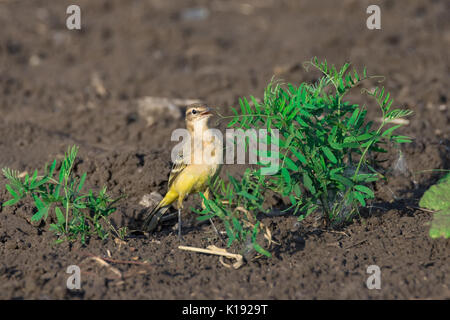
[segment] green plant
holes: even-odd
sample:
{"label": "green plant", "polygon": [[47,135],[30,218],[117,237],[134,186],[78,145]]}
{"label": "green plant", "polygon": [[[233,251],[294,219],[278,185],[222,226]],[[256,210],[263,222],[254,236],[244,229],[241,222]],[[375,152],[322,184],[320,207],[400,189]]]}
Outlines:
{"label": "green plant", "polygon": [[448,174],[437,183],[437,184],[430,187],[423,195],[419,203],[420,207],[429,209],[434,211],[433,218],[430,229],[429,234],[431,238],[437,238],[441,237],[448,238],[450,237],[450,174]]}
{"label": "green plant", "polygon": [[[257,213],[263,211],[264,197],[264,176],[259,175],[254,175],[250,169],[246,169],[241,180],[237,180],[232,176],[228,174],[228,181],[217,179],[211,184],[210,189],[212,196],[209,200],[201,193],[202,200],[205,206],[204,211],[193,210],[199,214],[198,221],[206,220],[216,216],[223,221],[228,238],[227,246],[231,246],[234,241],[247,245],[264,255],[270,257],[270,253],[258,244],[257,237],[261,230],[265,230],[265,237],[270,243],[271,239],[271,235],[269,230],[263,226],[261,222],[257,220]],[[248,247],[243,248],[243,251],[249,251]]]}
{"label": "green plant", "polygon": [[[216,216],[224,220],[229,238],[229,245],[235,240],[242,241],[250,232],[254,241],[258,230],[255,222],[250,230],[235,214],[235,208],[241,205],[256,218],[257,211],[261,211],[264,200],[259,197],[257,193],[270,190],[290,200],[289,210],[298,215],[300,221],[313,212],[322,212],[325,224],[329,227],[337,226],[353,217],[360,207],[366,206],[366,200],[375,197],[370,184],[383,176],[375,170],[375,154],[386,151],[382,145],[389,142],[396,144],[410,142],[409,137],[393,134],[402,124],[394,125],[386,129],[386,126],[394,120],[410,115],[411,111],[391,108],[393,103],[389,93],[383,88],[376,88],[372,91],[362,90],[375,100],[381,112],[381,123],[373,129],[374,121],[366,121],[366,108],[344,100],[347,93],[369,77],[364,69],[361,76],[354,70],[350,73],[350,64],[346,63],[340,69],[314,58],[307,65],[315,68],[322,73],[322,77],[314,84],[304,83],[297,87],[291,84],[281,84],[272,81],[265,90],[263,101],[259,102],[253,97],[240,99],[240,112],[232,107],[233,116],[220,116],[224,119],[232,119],[228,124],[228,128],[253,129],[266,129],[268,133],[263,142],[267,144],[274,143],[279,147],[277,152],[257,150],[258,157],[276,157],[279,161],[279,171],[273,175],[262,175],[261,169],[267,167],[266,163],[259,162],[257,168],[249,169],[240,182],[232,178],[229,184],[221,183],[221,190],[217,190],[202,213],[204,217]],[[263,253],[260,245],[254,242],[254,247]],[[277,132],[279,139],[273,139]],[[227,203],[223,204],[223,199],[227,199]]]}
{"label": "green plant", "polygon": [[95,234],[102,239],[108,238],[110,228],[119,236],[123,236],[123,232],[119,235],[107,218],[117,209],[112,206],[120,199],[113,200],[106,192],[106,187],[102,188],[96,196],[91,189],[88,193],[82,193],[82,189],[86,179],[86,172],[79,179],[74,175],[73,168],[79,147],[74,146],[69,148],[61,164],[58,175],[54,174],[57,164],[56,158],[52,163],[49,169],[46,164],[43,176],[39,176],[36,169],[31,177],[28,173],[21,179],[19,172],[8,168],[2,168],[3,174],[9,182],[5,187],[13,198],[3,203],[3,206],[13,206],[28,195],[34,200],[37,211],[31,218],[32,223],[46,219],[53,208],[57,222],[50,225],[50,230],[54,231],[58,237],[57,243],[66,240],[75,240],[79,238],[84,245],[88,236]]}

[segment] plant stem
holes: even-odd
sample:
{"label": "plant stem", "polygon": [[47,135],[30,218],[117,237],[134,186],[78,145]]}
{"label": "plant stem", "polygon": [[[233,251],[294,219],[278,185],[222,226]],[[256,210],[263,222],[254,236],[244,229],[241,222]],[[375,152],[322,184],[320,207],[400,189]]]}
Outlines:
{"label": "plant stem", "polygon": [[[356,177],[358,173],[364,159],[367,152],[372,145],[375,140],[375,138],[373,138],[367,146],[361,156],[354,174],[353,176],[353,180]],[[385,124],[385,120],[383,116],[383,121],[376,132],[376,134],[374,137],[377,137]]]}

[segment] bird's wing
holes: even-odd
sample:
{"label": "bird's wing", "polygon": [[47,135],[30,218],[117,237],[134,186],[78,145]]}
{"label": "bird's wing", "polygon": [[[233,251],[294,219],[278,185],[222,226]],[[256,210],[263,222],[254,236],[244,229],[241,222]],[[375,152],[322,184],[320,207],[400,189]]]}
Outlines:
{"label": "bird's wing", "polygon": [[186,168],[187,164],[184,158],[183,157],[183,153],[181,149],[177,157],[174,162],[171,170],[168,182],[168,188],[170,188],[172,184],[175,180],[178,175]]}

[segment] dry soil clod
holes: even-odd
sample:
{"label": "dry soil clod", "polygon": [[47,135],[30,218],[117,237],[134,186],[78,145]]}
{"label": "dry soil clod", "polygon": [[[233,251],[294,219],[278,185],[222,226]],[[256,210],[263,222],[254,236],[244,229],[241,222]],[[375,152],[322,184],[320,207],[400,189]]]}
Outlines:
{"label": "dry soil clod", "polygon": [[164,97],[144,97],[137,100],[137,107],[139,116],[146,120],[147,126],[151,126],[155,123],[159,116],[169,116],[176,120],[181,118],[182,114],[180,108],[189,104],[201,102],[200,100],[194,99],[172,99]]}

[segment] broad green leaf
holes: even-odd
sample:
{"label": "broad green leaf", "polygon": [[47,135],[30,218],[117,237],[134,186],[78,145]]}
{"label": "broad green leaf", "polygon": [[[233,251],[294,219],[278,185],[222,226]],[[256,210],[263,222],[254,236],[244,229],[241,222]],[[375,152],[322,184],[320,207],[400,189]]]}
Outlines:
{"label": "broad green leaf", "polygon": [[286,183],[286,184],[290,185],[291,183],[291,178],[287,169],[283,167],[282,169],[281,167],[281,174],[283,178]]}
{"label": "broad green leaf", "polygon": [[304,164],[308,163],[307,162],[307,161],[304,155],[297,150],[296,151],[295,147],[291,147],[290,149],[295,156],[296,156],[298,160]]}
{"label": "broad green leaf", "polygon": [[65,218],[62,212],[58,206],[56,206],[55,209],[55,214],[57,218],[58,224],[62,225],[63,224],[65,223]]}
{"label": "broad green leaf", "polygon": [[406,136],[393,136],[392,138],[398,143],[411,143],[412,141],[410,137]]}
{"label": "broad green leaf", "polygon": [[284,161],[286,165],[287,168],[292,171],[297,172],[299,168],[298,167],[291,159],[286,156],[284,159]]}
{"label": "broad green leaf", "polygon": [[63,162],[60,169],[59,176],[59,182],[61,185],[63,181],[66,173],[66,168],[65,161],[63,161]]}
{"label": "broad green leaf", "polygon": [[366,140],[372,138],[374,134],[372,133],[367,133],[355,137],[353,136],[347,137],[344,139],[344,143],[365,141]]}
{"label": "broad green leaf", "polygon": [[32,177],[30,181],[30,185],[32,185],[35,181],[37,177],[38,173],[37,168],[34,172]]}
{"label": "broad green leaf", "polygon": [[306,173],[304,173],[303,176],[303,182],[305,187],[313,194],[317,193],[316,192],[316,190],[313,184],[312,180],[308,174]]}
{"label": "broad green leaf", "polygon": [[441,210],[445,209],[450,208],[450,173],[446,177],[437,184],[432,186],[425,192],[420,201],[419,204],[420,207],[425,208],[432,210]]}
{"label": "broad green leaf", "polygon": [[271,254],[266,250],[261,247],[258,243],[254,242],[253,245],[254,249],[259,253],[264,255],[269,258],[271,257]]}
{"label": "broad green leaf", "polygon": [[337,160],[334,154],[333,153],[328,147],[324,146],[323,145],[322,150],[323,152],[328,159],[333,163],[337,163]]}
{"label": "broad green leaf", "polygon": [[353,125],[355,122],[359,114],[359,110],[361,109],[357,108],[356,108],[353,113],[351,117],[349,119],[347,123],[347,127],[349,128],[349,127],[353,126]]}
{"label": "broad green leaf", "polygon": [[295,118],[298,123],[303,127],[308,128],[310,128],[310,125],[303,120],[301,116],[298,116]]}
{"label": "broad green leaf", "polygon": [[293,186],[293,190],[296,196],[299,197],[302,195],[301,189],[298,183]]}
{"label": "broad green leaf", "polygon": [[256,201],[258,199],[253,195],[252,195],[247,192],[243,190],[237,193],[237,194],[242,196],[250,200]]}
{"label": "broad green leaf", "polygon": [[42,207],[38,212],[31,217],[31,221],[36,222],[40,220],[45,216],[47,215],[49,207]]}
{"label": "broad green leaf", "polygon": [[199,221],[203,221],[208,220],[214,217],[215,215],[216,214],[211,214],[209,215],[203,215],[196,218]]}
{"label": "broad green leaf", "polygon": [[18,198],[14,198],[12,199],[11,199],[3,203],[2,206],[11,206],[15,204],[21,200]]}
{"label": "broad green leaf", "polygon": [[8,191],[13,197],[14,199],[18,199],[19,197],[16,191],[8,184],[5,185],[5,186]]}
{"label": "broad green leaf", "polygon": [[297,108],[293,110],[294,111],[290,113],[286,119],[288,121],[290,121],[296,117],[300,110],[301,109]]}
{"label": "broad green leaf", "polygon": [[366,203],[363,195],[360,193],[356,191],[353,191],[352,193],[356,199],[360,202],[360,203],[364,208],[366,205]]}
{"label": "broad green leaf", "polygon": [[53,193],[53,196],[56,198],[60,197],[59,196],[60,191],[61,187],[61,184],[58,184],[58,186],[57,184]]}
{"label": "broad green leaf", "polygon": [[45,206],[41,199],[39,198],[40,197],[34,194],[33,197],[35,201],[35,204],[38,210],[40,210],[44,208]]}
{"label": "broad green leaf", "polygon": [[357,174],[359,175],[355,176],[355,181],[358,182],[369,182],[378,181],[378,177],[377,174]]}
{"label": "broad green leaf", "polygon": [[362,192],[366,194],[372,198],[374,198],[374,194],[372,190],[369,188],[365,186],[361,185],[356,185],[353,187],[357,190]]}
{"label": "broad green leaf", "polygon": [[392,134],[393,131],[402,126],[401,124],[397,125],[396,125],[384,131],[382,134],[383,138],[385,136],[390,136],[388,135]]}
{"label": "broad green leaf", "polygon": [[78,186],[77,191],[80,192],[84,184],[86,177],[86,173],[84,173],[81,178]]}
{"label": "broad green leaf", "polygon": [[74,208],[80,209],[84,209],[88,207],[83,203],[75,203],[73,204]]}
{"label": "broad green leaf", "polygon": [[295,205],[297,202],[294,196],[293,195],[289,195],[289,199],[292,205]]}
{"label": "broad green leaf", "polygon": [[57,163],[56,159],[55,159],[52,164],[49,171],[48,176],[51,177],[52,177],[53,174]]}
{"label": "broad green leaf", "polygon": [[443,237],[447,239],[450,238],[450,206],[449,208],[436,212],[433,214],[433,218],[429,232],[430,237],[434,239],[437,238]]}
{"label": "broad green leaf", "polygon": [[30,189],[34,189],[37,188],[42,185],[48,182],[50,178],[51,177],[45,177],[40,180],[35,181],[30,185]]}
{"label": "broad green leaf", "polygon": [[353,187],[354,183],[349,179],[341,175],[337,174],[332,174],[331,177],[331,179],[335,180],[340,182],[348,187]]}

